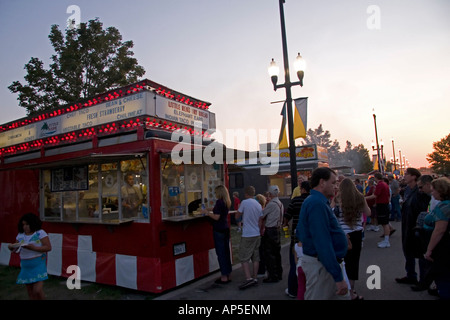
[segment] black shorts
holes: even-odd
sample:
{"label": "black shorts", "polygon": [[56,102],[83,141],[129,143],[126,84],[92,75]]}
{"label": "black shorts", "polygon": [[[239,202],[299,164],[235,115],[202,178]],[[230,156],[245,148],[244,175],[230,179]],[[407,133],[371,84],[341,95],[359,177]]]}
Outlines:
{"label": "black shorts", "polygon": [[383,204],[377,203],[376,206],[376,211],[378,224],[384,225],[389,224],[389,219],[390,213],[389,204]]}

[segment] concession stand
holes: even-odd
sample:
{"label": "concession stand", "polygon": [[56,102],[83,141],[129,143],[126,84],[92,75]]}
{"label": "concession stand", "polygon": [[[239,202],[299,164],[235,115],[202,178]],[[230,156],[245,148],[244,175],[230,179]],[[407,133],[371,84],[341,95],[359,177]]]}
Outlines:
{"label": "concession stand", "polygon": [[[243,199],[245,187],[252,184],[255,188],[256,193],[264,194],[270,185],[277,185],[280,190],[279,197],[285,208],[287,208],[291,199],[292,190],[291,186],[290,163],[290,156],[289,149],[279,149],[273,148],[269,145],[263,148],[258,154],[259,161],[252,161],[248,159],[241,161],[228,161],[229,192],[238,192]],[[296,146],[296,154],[297,176],[302,175],[310,179],[313,170],[319,167],[329,167],[327,149],[315,144]],[[274,157],[278,160],[267,165],[268,161],[263,160],[268,157]],[[275,164],[277,164],[275,172],[271,172],[268,168]],[[267,169],[266,174],[262,174],[263,169]]]}
{"label": "concession stand", "polygon": [[72,264],[79,267],[79,277],[83,280],[157,293],[170,289],[219,269],[213,241],[211,221],[200,213],[202,205],[211,207],[215,204],[214,187],[226,183],[227,169],[223,161],[204,161],[203,151],[215,143],[210,138],[215,127],[215,114],[209,111],[210,103],[196,99],[146,79],[80,102],[30,116],[0,126],[0,265],[20,266],[19,256],[8,250],[7,243],[14,242],[20,217],[27,212],[38,214],[43,222],[43,228],[49,235],[53,249],[48,253],[47,267],[49,274],[73,278]]}

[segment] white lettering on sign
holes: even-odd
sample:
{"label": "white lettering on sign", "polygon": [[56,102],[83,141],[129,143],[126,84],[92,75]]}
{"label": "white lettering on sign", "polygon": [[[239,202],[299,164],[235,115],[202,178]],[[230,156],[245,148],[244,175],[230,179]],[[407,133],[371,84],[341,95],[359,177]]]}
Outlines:
{"label": "white lettering on sign", "polygon": [[148,92],[141,92],[116,100],[102,103],[76,111],[71,112],[58,116],[40,121],[27,125],[0,133],[0,148],[6,147],[43,138],[54,136],[64,133],[91,127],[141,115],[149,113],[147,111],[146,99]]}
{"label": "white lettering on sign", "polygon": [[209,129],[209,111],[199,110],[193,107],[182,103],[169,100],[162,97],[157,97],[156,102],[156,116],[163,119],[191,126],[195,126],[195,122],[197,121],[201,123],[201,129]]}
{"label": "white lettering on sign", "polygon": [[209,130],[211,121],[212,128],[215,126],[215,116],[207,110],[200,110],[194,107],[159,96],[149,91],[134,94],[121,98],[101,103],[75,111],[69,112],[64,114],[6,131],[0,132],[0,148],[2,148],[53,136],[69,132],[136,117],[143,115],[155,116],[161,119],[194,127],[196,121],[201,124],[200,128],[203,130]]}
{"label": "white lettering on sign", "polygon": [[173,254],[174,256],[182,254],[186,252],[186,243],[183,242],[183,243],[174,244],[173,247]]}

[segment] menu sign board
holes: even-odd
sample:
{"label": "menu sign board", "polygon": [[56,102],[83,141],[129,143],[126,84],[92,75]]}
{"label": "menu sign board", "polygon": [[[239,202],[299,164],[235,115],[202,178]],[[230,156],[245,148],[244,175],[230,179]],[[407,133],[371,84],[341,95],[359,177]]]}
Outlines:
{"label": "menu sign board", "polygon": [[200,122],[203,129],[208,130],[211,126],[215,127],[215,116],[207,110],[201,109],[160,96],[156,96],[154,92],[144,91],[123,97],[105,102],[96,105],[49,118],[17,128],[0,132],[0,148],[6,147],[49,137],[118,121],[135,118],[143,115],[154,116],[175,123],[186,124],[184,125],[195,126],[195,122]]}
{"label": "menu sign board", "polygon": [[68,167],[51,170],[51,192],[71,191],[88,190],[88,165],[82,165],[84,166]]}
{"label": "menu sign board", "polygon": [[69,132],[92,127],[103,124],[110,123],[115,121],[137,117],[146,113],[146,102],[148,92],[141,92],[136,94],[113,100],[90,107],[67,113],[14,129],[6,131],[0,133],[0,147],[4,147],[49,137]]}
{"label": "menu sign board", "polygon": [[158,98],[156,101],[156,116],[162,119],[165,119],[169,121],[184,124],[190,126],[195,126],[195,122],[200,122],[203,129],[209,129],[209,111],[196,108],[182,103],[167,99],[162,99]]}
{"label": "menu sign board", "polygon": [[112,122],[124,119],[134,118],[146,114],[146,92],[142,92],[136,94],[113,100],[98,105],[98,106],[82,109],[76,112],[66,114],[61,125],[61,133],[69,132]]}

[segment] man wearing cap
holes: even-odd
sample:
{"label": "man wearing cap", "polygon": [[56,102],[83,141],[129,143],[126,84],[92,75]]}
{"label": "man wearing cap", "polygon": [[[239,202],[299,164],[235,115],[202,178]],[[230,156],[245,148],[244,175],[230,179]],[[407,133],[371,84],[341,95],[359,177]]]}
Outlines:
{"label": "man wearing cap", "polygon": [[265,223],[265,229],[262,240],[264,244],[265,256],[266,261],[265,262],[268,273],[268,277],[262,281],[265,283],[279,282],[282,278],[282,273],[280,235],[280,229],[283,219],[284,207],[278,197],[279,193],[279,189],[277,185],[270,185],[268,191],[271,197],[270,201],[263,210],[263,219]]}

